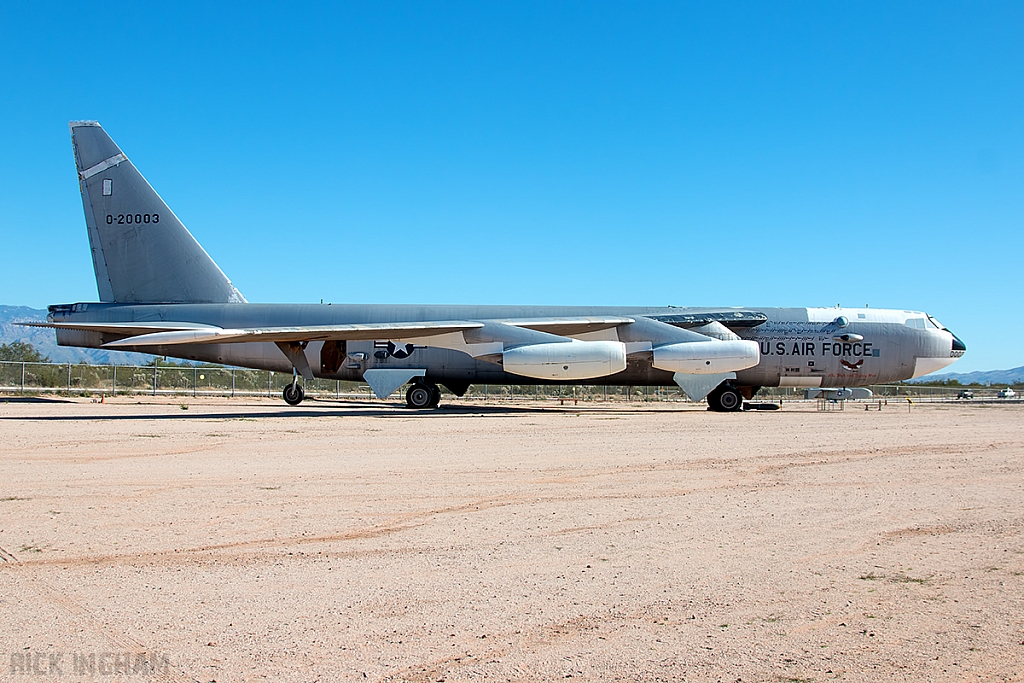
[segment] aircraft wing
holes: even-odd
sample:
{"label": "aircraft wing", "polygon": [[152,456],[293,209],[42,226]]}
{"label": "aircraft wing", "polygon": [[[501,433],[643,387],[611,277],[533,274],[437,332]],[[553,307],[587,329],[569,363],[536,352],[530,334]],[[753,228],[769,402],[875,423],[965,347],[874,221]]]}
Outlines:
{"label": "aircraft wing", "polygon": [[[124,337],[103,344],[103,348],[115,348],[164,345],[258,342],[285,343],[326,340],[353,340],[410,339],[430,337],[485,328],[483,321],[427,321],[421,322],[372,323],[246,328],[228,328],[184,322],[123,323],[109,322],[42,322],[22,323],[28,326],[99,332]],[[633,323],[635,319],[617,316],[580,316],[576,317],[527,318],[502,320],[501,324],[559,336],[570,336]]]}
{"label": "aircraft wing", "polygon": [[392,337],[411,338],[423,337],[482,328],[484,323],[469,321],[430,321],[424,322],[368,323],[313,326],[296,326],[232,329],[192,323],[161,322],[155,323],[126,323],[56,322],[22,323],[28,326],[99,332],[126,336],[120,339],[102,344],[103,348],[112,348],[182,344],[199,344],[261,342],[283,343],[324,340],[375,340]]}
{"label": "aircraft wing", "polygon": [[501,320],[501,322],[513,326],[551,334],[570,337],[579,334],[598,331],[633,323],[636,319],[620,316],[587,316],[583,317],[557,317]]}

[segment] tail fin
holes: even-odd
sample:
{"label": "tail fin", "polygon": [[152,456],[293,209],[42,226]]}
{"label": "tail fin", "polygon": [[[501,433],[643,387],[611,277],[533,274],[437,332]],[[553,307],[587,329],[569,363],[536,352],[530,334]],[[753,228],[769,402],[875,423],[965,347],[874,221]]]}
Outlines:
{"label": "tail fin", "polygon": [[78,121],[69,123],[71,133],[100,299],[105,302],[144,303],[242,303],[246,300],[96,121]]}

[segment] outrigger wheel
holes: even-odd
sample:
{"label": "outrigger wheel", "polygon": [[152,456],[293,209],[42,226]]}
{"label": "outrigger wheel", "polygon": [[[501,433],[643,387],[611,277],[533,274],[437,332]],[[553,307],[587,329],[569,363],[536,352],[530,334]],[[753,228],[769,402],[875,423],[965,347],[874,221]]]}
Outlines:
{"label": "outrigger wheel", "polygon": [[741,410],[743,405],[743,397],[738,389],[734,386],[728,383],[723,383],[709,394],[707,398],[710,410],[718,412],[732,412]]}
{"label": "outrigger wheel", "polygon": [[407,391],[406,395],[407,407],[414,409],[428,409],[438,407],[441,397],[441,393],[439,388],[434,384],[423,381],[417,381],[412,384]]}
{"label": "outrigger wheel", "polygon": [[304,389],[296,381],[285,386],[283,393],[283,397],[286,403],[293,406],[296,406],[300,404],[304,398]]}

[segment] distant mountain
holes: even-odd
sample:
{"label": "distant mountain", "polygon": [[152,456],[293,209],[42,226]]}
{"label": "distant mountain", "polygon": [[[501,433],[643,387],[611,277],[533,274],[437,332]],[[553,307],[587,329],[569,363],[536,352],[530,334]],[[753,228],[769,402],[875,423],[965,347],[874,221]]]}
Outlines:
{"label": "distant mountain", "polygon": [[0,344],[8,344],[18,341],[31,343],[38,352],[56,362],[131,365],[141,365],[151,362],[153,355],[98,349],[91,349],[57,346],[54,329],[15,326],[13,322],[34,321],[46,321],[47,311],[20,306],[12,306],[0,305]]}
{"label": "distant mountain", "polygon": [[955,380],[963,384],[1004,385],[1020,383],[1024,382],[1024,366],[1007,370],[977,371],[966,373],[949,373],[929,375],[908,381],[912,383],[937,382]]}

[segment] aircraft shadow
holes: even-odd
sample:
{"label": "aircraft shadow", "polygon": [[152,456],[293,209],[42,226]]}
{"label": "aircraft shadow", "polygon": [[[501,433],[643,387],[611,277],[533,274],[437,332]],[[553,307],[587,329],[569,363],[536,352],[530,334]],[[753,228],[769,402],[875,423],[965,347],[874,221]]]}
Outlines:
{"label": "aircraft shadow", "polygon": [[[423,410],[412,410],[399,403],[384,407],[377,403],[349,403],[343,405],[326,405],[310,407],[283,408],[279,410],[244,410],[204,413],[201,406],[192,405],[189,410],[181,410],[172,405],[166,407],[177,411],[157,414],[73,415],[1,416],[0,420],[56,422],[124,421],[264,419],[272,418],[372,417],[381,418],[429,419],[459,417],[512,417],[529,415],[585,413],[599,415],[635,414],[636,409],[613,408],[593,406],[495,406],[443,405],[439,409]],[[659,413],[694,412],[692,408],[660,408]],[[47,402],[42,399],[33,402]]]}
{"label": "aircraft shadow", "polygon": [[0,398],[0,403],[73,403],[70,400],[61,398],[34,396],[13,396]]}

